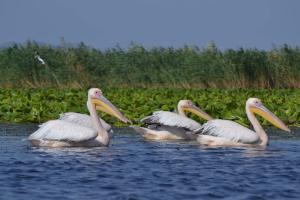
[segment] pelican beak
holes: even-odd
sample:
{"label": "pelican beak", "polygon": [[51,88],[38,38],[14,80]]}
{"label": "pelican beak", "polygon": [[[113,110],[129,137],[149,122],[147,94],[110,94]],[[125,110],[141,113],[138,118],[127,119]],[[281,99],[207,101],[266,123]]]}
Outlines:
{"label": "pelican beak", "polygon": [[254,106],[250,108],[252,111],[252,112],[257,114],[261,116],[278,128],[288,132],[291,132],[289,128],[276,116],[270,111],[265,107],[262,105],[258,106]]}
{"label": "pelican beak", "polygon": [[205,112],[201,110],[201,109],[194,105],[191,106],[183,108],[185,109],[183,110],[185,110],[195,114],[196,115],[206,120],[212,120],[213,118]]}
{"label": "pelican beak", "polygon": [[131,123],[131,121],[122,114],[110,101],[103,96],[96,98],[91,99],[91,101],[96,107],[96,109],[104,112],[119,119],[120,120],[125,123]]}

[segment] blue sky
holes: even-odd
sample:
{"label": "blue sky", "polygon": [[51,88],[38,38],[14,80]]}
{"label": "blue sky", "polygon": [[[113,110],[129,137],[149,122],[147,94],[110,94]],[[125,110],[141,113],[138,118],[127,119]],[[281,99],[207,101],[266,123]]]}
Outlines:
{"label": "blue sky", "polygon": [[210,41],[214,41],[221,49],[245,47],[250,48],[267,49],[286,43],[293,46],[300,46],[300,1],[296,0],[23,0],[0,0],[0,46],[13,42],[23,42],[29,39],[41,42],[57,45],[62,37],[68,42],[75,43],[82,41],[91,46],[102,49],[112,47],[118,44],[122,47],[128,47],[132,41],[142,44],[147,47],[160,46],[170,46],[179,47],[185,45],[196,45],[200,47],[206,46]]}

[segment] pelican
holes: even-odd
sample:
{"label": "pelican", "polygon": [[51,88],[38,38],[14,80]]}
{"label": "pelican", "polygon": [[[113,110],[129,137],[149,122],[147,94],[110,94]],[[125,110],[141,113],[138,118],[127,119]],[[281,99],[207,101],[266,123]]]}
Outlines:
{"label": "pelican", "polygon": [[151,116],[148,116],[140,121],[149,126],[147,128],[134,126],[130,126],[136,131],[141,134],[144,138],[148,139],[157,140],[189,140],[196,139],[197,136],[193,132],[201,128],[201,124],[193,120],[188,118],[185,114],[186,110],[187,111],[191,112],[206,120],[210,120],[213,118],[192,103],[194,102],[188,100],[180,100],[177,107],[178,111],[178,114],[173,112],[165,111],[158,111],[154,112]]}
{"label": "pelican", "polygon": [[277,127],[285,131],[290,132],[290,129],[277,117],[265,107],[262,103],[260,99],[256,98],[249,98],[246,103],[246,113],[249,120],[254,128],[255,132],[249,129],[244,127],[239,124],[229,120],[222,120],[218,119],[209,121],[206,123],[197,131],[199,135],[196,140],[201,144],[211,146],[246,146],[257,145],[266,146],[268,143],[268,137],[266,133],[256,118],[254,114],[257,114],[261,116]]}
{"label": "pelican", "polygon": [[97,88],[93,88],[88,91],[87,107],[89,111],[90,115],[91,123],[93,124],[93,128],[76,123],[58,119],[59,120],[52,120],[42,124],[38,130],[29,136],[28,140],[32,143],[33,146],[46,147],[88,147],[105,146],[109,146],[110,138],[108,133],[102,124],[98,116],[96,111],[96,107],[100,110],[109,114],[113,116],[126,123],[130,121],[108,100],[104,97],[101,90]]}

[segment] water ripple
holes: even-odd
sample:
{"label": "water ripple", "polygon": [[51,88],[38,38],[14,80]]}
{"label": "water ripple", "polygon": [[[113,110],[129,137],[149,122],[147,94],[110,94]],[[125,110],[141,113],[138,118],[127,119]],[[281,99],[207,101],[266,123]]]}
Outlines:
{"label": "water ripple", "polygon": [[[247,199],[299,199],[300,193],[300,140],[293,135],[292,138],[282,137],[276,133],[271,138],[270,145],[265,148],[210,148],[202,147],[193,142],[159,142],[147,141],[127,129],[118,129],[109,148],[76,148],[60,149],[38,148],[31,147],[26,140],[26,135],[16,133],[11,136],[4,135],[0,137],[0,189],[1,199],[102,199]],[[32,130],[26,126],[26,130]]]}

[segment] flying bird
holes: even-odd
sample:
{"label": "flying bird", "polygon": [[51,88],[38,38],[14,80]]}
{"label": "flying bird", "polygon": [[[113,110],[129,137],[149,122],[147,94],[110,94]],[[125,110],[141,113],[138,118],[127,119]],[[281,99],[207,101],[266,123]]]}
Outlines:
{"label": "flying bird", "polygon": [[43,65],[45,65],[46,64],[44,60],[40,57],[38,53],[36,51],[35,56],[35,58]]}

